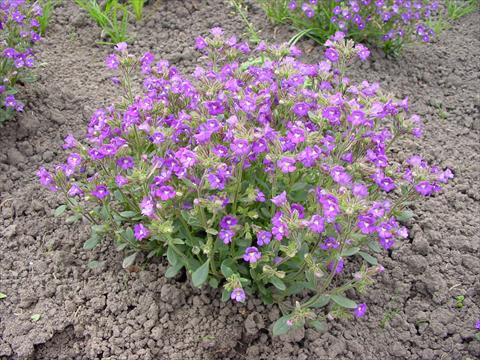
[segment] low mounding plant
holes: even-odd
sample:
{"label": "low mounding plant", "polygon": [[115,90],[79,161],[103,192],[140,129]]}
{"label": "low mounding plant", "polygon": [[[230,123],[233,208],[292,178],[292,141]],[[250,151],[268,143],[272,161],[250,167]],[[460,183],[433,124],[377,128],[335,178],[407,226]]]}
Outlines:
{"label": "low mounding plant", "polygon": [[293,40],[307,36],[322,43],[337,31],[342,31],[350,38],[357,42],[361,42],[371,44],[383,49],[388,54],[396,55],[404,45],[418,40],[429,42],[434,33],[427,24],[432,15],[437,12],[438,2],[429,0],[352,0],[348,1],[332,0],[259,0],[267,15],[275,21],[282,23],[290,23],[299,31]]}
{"label": "low mounding plant", "polygon": [[33,80],[29,70],[35,63],[34,55],[32,45],[36,42],[40,40],[38,19],[42,14],[42,8],[36,4],[32,4],[24,0],[2,0],[0,4],[0,113],[0,124],[11,117],[15,112],[22,111],[25,105],[16,98],[17,91],[16,84],[29,82]]}
{"label": "low mounding plant", "polygon": [[[84,217],[93,223],[91,237],[84,246],[91,249],[106,237],[115,238],[118,249],[127,251],[124,267],[132,265],[138,253],[167,257],[169,265],[165,275],[173,278],[184,268],[197,288],[205,284],[223,288],[222,299],[243,302],[248,294],[258,294],[266,304],[279,303],[284,315],[274,324],[273,333],[277,335],[304,324],[323,330],[327,316],[313,309],[326,307],[329,319],[363,315],[367,307],[347,297],[346,291],[361,293],[383,267],[377,263],[376,254],[407,237],[407,229],[399,223],[412,215],[406,206],[422,196],[432,195],[453,175],[451,171],[428,165],[420,156],[412,156],[404,164],[389,158],[391,145],[404,136],[421,136],[421,124],[418,115],[408,116],[408,100],[397,101],[382,92],[378,84],[365,81],[355,85],[345,75],[346,67],[357,58],[366,59],[370,52],[363,46],[346,40],[340,32],[326,43],[325,60],[313,65],[298,61],[299,49],[287,45],[269,46],[262,42],[254,49],[234,37],[226,38],[220,28],[213,28],[209,38],[197,38],[195,47],[208,58],[208,66],[196,68],[191,77],[185,77],[165,60],[156,61],[150,52],[138,59],[128,53],[126,44],[118,44],[116,53],[107,57],[106,64],[121,74],[115,81],[122,84],[125,92],[122,102],[94,112],[84,142],[68,136],[63,147],[69,151],[66,163],[57,166],[52,173],[43,168],[38,171],[40,182],[51,190],[61,192],[68,201],[54,212],[59,216],[68,208],[74,213],[67,219],[70,223]],[[135,93],[132,77],[138,68],[143,74],[143,92]]]}

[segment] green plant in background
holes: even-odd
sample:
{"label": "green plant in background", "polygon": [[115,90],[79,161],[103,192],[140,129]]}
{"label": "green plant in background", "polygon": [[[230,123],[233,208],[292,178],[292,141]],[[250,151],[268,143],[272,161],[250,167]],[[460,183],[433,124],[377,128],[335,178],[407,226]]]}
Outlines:
{"label": "green plant in background", "polygon": [[474,12],[474,11],[479,9],[479,0],[446,0],[446,14],[448,18],[453,21],[457,20],[462,17]]}
{"label": "green plant in background", "polygon": [[451,27],[452,23],[456,21],[462,17],[472,13],[479,9],[479,0],[448,0],[445,2],[445,6],[441,12],[435,17],[430,18],[426,23],[428,27],[432,29],[437,35]]}
{"label": "green plant in background", "polygon": [[248,18],[247,10],[245,5],[242,0],[230,0],[230,4],[234,7],[236,11],[242,19],[246,26],[249,37],[249,40],[253,43],[258,44],[261,40],[254,26],[250,21]]}
{"label": "green plant in background", "polygon": [[145,0],[130,0],[130,4],[132,7],[135,17],[137,21],[141,20],[143,13],[143,9],[145,4]]}
{"label": "green plant in background", "polygon": [[455,297],[455,301],[456,301],[455,306],[457,309],[461,309],[465,306],[464,305],[465,296],[461,295],[459,295]]}
{"label": "green plant in background", "polygon": [[33,82],[35,78],[30,70],[35,66],[35,56],[33,45],[41,39],[39,32],[40,25],[38,18],[42,16],[42,9],[38,3],[14,1],[2,1],[0,8],[0,118],[0,124],[4,121],[9,119],[17,112],[22,112],[25,104],[16,97],[19,90],[16,85]]}
{"label": "green plant in background", "polygon": [[53,14],[53,10],[57,3],[57,2],[50,0],[40,0],[38,3],[41,7],[43,11],[42,16],[38,17],[37,19],[40,25],[39,29],[40,35],[44,36],[52,15]]}
{"label": "green plant in background", "polygon": [[105,44],[115,44],[127,41],[128,8],[125,4],[121,4],[116,0],[107,0],[103,6],[100,5],[97,0],[75,0],[76,4],[87,12],[92,19],[102,28],[102,35],[109,38],[111,42],[99,42]]}
{"label": "green plant in background", "polygon": [[265,13],[276,23],[284,23],[292,25],[298,32],[292,39],[291,44],[304,37],[310,38],[322,44],[331,36],[340,30],[349,38],[357,42],[366,43],[381,48],[387,55],[398,55],[405,45],[418,41],[429,42],[435,33],[426,24],[438,10],[438,3],[428,0],[417,1],[414,6],[409,2],[400,2],[388,0],[353,0],[349,1],[319,0],[302,1],[298,0],[258,0]]}

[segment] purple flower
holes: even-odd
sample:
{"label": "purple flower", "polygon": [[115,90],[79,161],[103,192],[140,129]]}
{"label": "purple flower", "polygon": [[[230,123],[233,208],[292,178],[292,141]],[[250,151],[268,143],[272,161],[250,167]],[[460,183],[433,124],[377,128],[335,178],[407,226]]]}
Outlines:
{"label": "purple flower", "polygon": [[290,173],[295,171],[296,169],[295,163],[295,159],[288,157],[284,157],[277,161],[277,165],[283,173]]}
{"label": "purple flower", "polygon": [[223,217],[220,222],[220,227],[223,229],[230,229],[238,224],[238,222],[237,218],[231,215],[227,215]]}
{"label": "purple flower", "polygon": [[347,118],[347,122],[348,120],[351,124],[355,126],[359,126],[364,124],[366,119],[365,117],[365,113],[364,112],[359,110],[354,110],[356,111],[352,111],[350,115]]}
{"label": "purple flower", "polygon": [[297,144],[301,143],[305,141],[305,132],[301,128],[295,127],[291,129],[290,130],[287,135],[288,140],[295,144]]}
{"label": "purple flower", "polygon": [[225,186],[225,181],[218,176],[214,174],[209,174],[207,177],[207,179],[210,185],[210,187],[212,190],[217,189],[223,190]]}
{"label": "purple flower", "polygon": [[272,234],[270,232],[262,230],[257,233],[257,243],[260,247],[261,246],[269,244],[272,238]]}
{"label": "purple flower", "polygon": [[230,145],[230,149],[238,156],[242,156],[248,154],[250,151],[250,146],[247,140],[243,139],[235,139]]}
{"label": "purple flower", "polygon": [[265,202],[266,200],[265,194],[261,191],[258,189],[257,188],[257,192],[255,200],[259,202]]}
{"label": "purple flower", "polygon": [[126,170],[130,169],[134,167],[134,161],[132,157],[128,156],[120,158],[116,161],[117,166],[124,170]]}
{"label": "purple flower", "polygon": [[233,300],[237,302],[244,302],[246,298],[246,295],[243,289],[241,288],[235,288],[231,293],[230,298]]}
{"label": "purple flower", "polygon": [[207,47],[208,45],[204,38],[202,37],[197,37],[195,41],[195,48],[199,50],[201,50]]}
{"label": "purple flower", "polygon": [[295,203],[291,205],[291,208],[292,212],[297,214],[299,220],[304,218],[304,214],[305,210],[303,206],[297,203]]}
{"label": "purple flower", "polygon": [[228,148],[222,145],[216,145],[212,150],[213,153],[220,158],[226,157],[228,154]]}
{"label": "purple flower", "polygon": [[165,140],[165,135],[159,132],[156,132],[152,134],[149,139],[154,144],[160,144],[164,142]]}
{"label": "purple flower", "polygon": [[5,106],[8,108],[15,108],[17,106],[17,102],[14,96],[15,95],[7,95],[5,98]]}
{"label": "purple flower", "polygon": [[331,106],[331,107],[324,108],[322,112],[322,116],[328,120],[331,125],[339,125],[341,124],[340,120],[341,114],[340,108]]}
{"label": "purple flower", "polygon": [[76,183],[72,184],[68,192],[68,195],[72,197],[77,196],[81,196],[83,195],[83,191],[81,189]]}
{"label": "purple flower", "polygon": [[367,186],[363,185],[364,184],[357,183],[352,186],[352,192],[354,196],[359,198],[363,198],[367,197],[369,193],[368,190]]}
{"label": "purple flower", "polygon": [[322,233],[325,229],[325,220],[319,215],[316,214],[312,216],[308,222],[308,226],[311,231],[315,233]]}
{"label": "purple flower", "polygon": [[415,190],[420,194],[423,196],[428,196],[432,194],[433,192],[433,187],[431,183],[427,181],[421,181],[415,186]]}
{"label": "purple flower", "polygon": [[49,172],[43,167],[41,167],[37,172],[36,174],[39,178],[40,183],[44,186],[48,187],[49,186],[54,182],[53,178]]}
{"label": "purple flower", "polygon": [[339,55],[337,51],[335,49],[331,48],[327,48],[325,52],[324,53],[325,58],[326,58],[330,61],[334,63],[338,61],[339,59]]}
{"label": "purple flower", "polygon": [[320,248],[324,250],[335,249],[337,249],[340,245],[338,241],[335,238],[331,237],[327,237],[324,242],[324,243],[320,245]]}
{"label": "purple flower", "polygon": [[73,135],[69,134],[65,139],[64,142],[65,140],[64,146],[63,144],[63,149],[68,149],[76,147],[77,143],[77,142]]}
{"label": "purple flower", "polygon": [[213,116],[222,114],[225,110],[225,109],[221,102],[217,101],[208,101],[204,103],[205,106],[209,112],[209,114]]}
{"label": "purple flower", "polygon": [[360,318],[364,316],[366,312],[367,308],[367,305],[364,303],[360,304],[358,304],[356,308],[354,310],[354,314],[356,318]]}
{"label": "purple flower", "polygon": [[224,244],[227,244],[231,243],[232,240],[235,235],[235,232],[231,230],[221,229],[223,230],[220,230],[218,235],[220,240],[222,240]]}
{"label": "purple flower", "polygon": [[446,169],[446,170],[442,172],[437,176],[437,180],[442,183],[447,183],[449,179],[455,178],[453,173],[450,169]]}
{"label": "purple flower", "polygon": [[70,167],[75,168],[81,165],[82,161],[82,158],[80,154],[75,153],[71,153],[68,157],[67,159],[67,163]]}
{"label": "purple flower", "polygon": [[478,320],[477,320],[475,325],[476,329],[480,331],[480,319]]}
{"label": "purple flower", "polygon": [[287,201],[286,191],[283,191],[282,193],[276,196],[271,199],[272,203],[273,203],[278,207],[280,207],[284,205]]}
{"label": "purple flower", "polygon": [[99,199],[102,199],[106,197],[110,194],[108,189],[107,186],[103,185],[99,185],[92,191],[92,195]]}
{"label": "purple flower", "polygon": [[335,267],[335,273],[337,274],[342,272],[344,265],[344,261],[341,257],[336,263],[336,267],[335,265],[335,261],[333,260],[328,263],[327,267],[330,271],[334,271],[334,265]]}
{"label": "purple flower", "polygon": [[292,109],[295,114],[301,117],[306,116],[308,113],[310,106],[310,105],[304,102],[300,102],[295,104]]}
{"label": "purple flower", "polygon": [[376,222],[375,218],[371,215],[359,215],[358,217],[357,226],[363,234],[370,234],[376,231],[376,229],[375,222]]}
{"label": "purple flower", "polygon": [[159,188],[155,190],[154,195],[159,198],[163,201],[168,201],[166,200],[172,199],[176,196],[176,192],[174,188],[171,186],[160,186]]}
{"label": "purple flower", "polygon": [[357,52],[358,57],[363,61],[364,61],[370,56],[370,52],[368,48],[361,44],[356,44],[355,47],[355,49]]}
{"label": "purple flower", "polygon": [[253,263],[257,262],[261,257],[262,255],[259,250],[255,247],[248,247],[245,251],[245,253],[243,257],[244,261],[248,262]]}
{"label": "purple flower", "polygon": [[297,160],[301,162],[305,167],[310,167],[314,166],[317,160],[319,159],[320,155],[320,149],[318,152],[315,147],[313,148],[309,146],[308,145],[305,149],[300,152],[297,156]]}
{"label": "purple flower", "polygon": [[115,178],[115,183],[116,183],[118,187],[122,187],[128,184],[128,179],[121,175],[117,175]]}
{"label": "purple flower", "polygon": [[223,35],[224,33],[223,29],[219,27],[214,27],[210,29],[210,33],[215,37],[219,37]]}
{"label": "purple flower", "polygon": [[126,52],[128,46],[126,42],[121,42],[117,44],[116,45],[114,48],[116,51],[121,52]]}
{"label": "purple flower", "polygon": [[383,177],[383,178],[377,181],[376,182],[376,183],[380,188],[386,192],[389,192],[395,189],[396,187],[396,186],[393,180],[389,177]]}
{"label": "purple flower", "polygon": [[137,240],[140,241],[150,236],[150,232],[149,229],[142,224],[136,224],[134,227],[134,235]]}
{"label": "purple flower", "polygon": [[341,185],[347,185],[351,183],[351,177],[345,170],[342,166],[338,165],[337,165],[330,170],[330,175],[335,182]]}
{"label": "purple flower", "polygon": [[176,151],[175,155],[178,160],[182,165],[183,166],[187,168],[194,166],[196,162],[196,154],[192,151],[186,148],[181,148],[177,151]]}
{"label": "purple flower", "polygon": [[116,54],[111,54],[109,55],[108,55],[105,61],[106,66],[110,69],[116,69],[118,68],[120,63]]}
{"label": "purple flower", "polygon": [[152,197],[148,196],[143,198],[140,204],[140,207],[142,215],[146,216],[151,218],[154,217],[156,206],[154,199]]}

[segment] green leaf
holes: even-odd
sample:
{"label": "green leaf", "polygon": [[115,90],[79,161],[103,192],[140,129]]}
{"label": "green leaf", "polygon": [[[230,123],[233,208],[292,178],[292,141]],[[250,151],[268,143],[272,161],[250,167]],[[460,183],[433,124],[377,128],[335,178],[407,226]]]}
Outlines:
{"label": "green leaf", "polygon": [[137,255],[137,253],[134,253],[130,255],[126,257],[125,257],[122,263],[122,267],[125,268],[127,268],[133,264]]}
{"label": "green leaf", "polygon": [[182,216],[187,223],[188,224],[194,227],[201,227],[201,225],[199,219],[192,215],[191,212],[183,210],[181,213]]}
{"label": "green leaf", "polygon": [[54,212],[54,216],[57,217],[61,216],[65,211],[67,208],[67,206],[65,205],[60,205],[60,206],[56,208]]}
{"label": "green leaf", "polygon": [[87,264],[87,267],[90,269],[95,269],[100,267],[106,262],[102,261],[93,260],[91,261]]}
{"label": "green leaf", "polygon": [[377,253],[380,253],[382,250],[380,246],[377,241],[373,240],[368,243],[369,248],[373,251]]}
{"label": "green leaf", "polygon": [[405,222],[413,218],[415,214],[414,213],[412,210],[408,209],[403,211],[402,211],[397,214],[395,216],[397,220],[401,222]]}
{"label": "green leaf", "polygon": [[227,262],[230,262],[229,259],[227,259],[223,261],[221,265],[221,271],[225,278],[227,278],[233,275],[234,273],[234,272],[227,264]]}
{"label": "green leaf", "polygon": [[207,233],[212,235],[216,235],[218,234],[218,230],[211,228],[210,228],[206,230]]}
{"label": "green leaf", "polygon": [[211,287],[214,288],[218,288],[219,284],[219,282],[216,278],[212,277],[211,277],[208,282]]}
{"label": "green leaf", "polygon": [[356,247],[350,247],[352,248],[348,248],[342,251],[341,255],[342,257],[346,257],[351,256],[359,252],[360,248]]}
{"label": "green leaf", "polygon": [[192,280],[193,286],[197,287],[201,287],[206,281],[208,277],[209,271],[209,261],[208,259],[205,263],[195,270],[195,271],[192,275]]}
{"label": "green leaf", "polygon": [[292,186],[290,187],[290,191],[294,192],[298,191],[303,190],[308,186],[308,184],[303,182],[297,182]]}
{"label": "green leaf", "polygon": [[69,224],[77,222],[81,217],[81,215],[80,214],[77,214],[73,215],[69,217],[64,221],[68,224]]}
{"label": "green leaf", "polygon": [[175,265],[177,266],[169,266],[166,271],[165,273],[165,277],[168,278],[172,278],[176,276],[183,267],[184,265],[180,263],[179,263]]}
{"label": "green leaf", "polygon": [[337,304],[345,308],[351,309],[355,309],[357,306],[356,302],[342,295],[331,295],[331,299]]}
{"label": "green leaf", "polygon": [[34,314],[31,316],[31,320],[35,322],[37,322],[39,319],[40,321],[41,315],[42,314]]}
{"label": "green leaf", "polygon": [[84,242],[83,247],[86,250],[90,250],[96,247],[99,243],[100,238],[99,237],[96,233],[92,233],[90,238],[86,241]]}
{"label": "green leaf", "polygon": [[182,245],[186,243],[182,240],[183,239],[178,238],[174,238],[172,241],[173,244],[178,245]]}
{"label": "green leaf", "polygon": [[326,332],[328,330],[328,326],[326,322],[325,321],[313,320],[311,321],[309,321],[308,324],[310,326],[319,332],[322,333]]}
{"label": "green leaf", "polygon": [[134,232],[132,228],[131,229],[130,227],[125,230],[124,235],[129,241],[135,242],[136,240],[134,236]]}
{"label": "green leaf", "polygon": [[169,246],[166,253],[167,259],[171,266],[175,266],[178,264],[179,260],[179,259],[174,249],[173,250],[173,246]]}
{"label": "green leaf", "polygon": [[272,331],[273,336],[279,336],[285,334],[289,331],[290,327],[286,322],[290,319],[290,315],[285,315],[280,318],[274,323]]}
{"label": "green leaf", "polygon": [[278,290],[282,291],[286,290],[286,286],[282,280],[276,277],[272,277],[270,280],[270,281]]}
{"label": "green leaf", "polygon": [[8,296],[7,295],[1,292],[0,293],[0,300],[4,299]]}
{"label": "green leaf", "polygon": [[119,215],[125,218],[132,218],[137,215],[137,212],[131,211],[122,211],[124,212],[120,212]]}
{"label": "green leaf", "polygon": [[373,265],[377,265],[378,263],[377,259],[369,254],[362,251],[361,250],[358,254],[366,261],[370,264]]}
{"label": "green leaf", "polygon": [[330,296],[326,295],[322,296],[321,296],[310,306],[317,308],[323,307],[327,305],[330,301]]}
{"label": "green leaf", "polygon": [[221,297],[222,302],[225,302],[229,300],[230,299],[231,291],[228,290],[224,288],[222,292],[222,299]]}

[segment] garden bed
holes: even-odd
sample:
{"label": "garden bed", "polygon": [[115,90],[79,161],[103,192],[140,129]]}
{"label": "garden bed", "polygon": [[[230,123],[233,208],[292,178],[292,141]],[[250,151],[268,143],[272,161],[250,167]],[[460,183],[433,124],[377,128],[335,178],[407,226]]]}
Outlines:
{"label": "garden bed", "polygon": [[[375,53],[369,61],[352,72],[352,78],[376,81],[400,97],[409,96],[413,111],[421,115],[425,122],[424,140],[418,143],[406,142],[396,145],[401,160],[414,153],[422,153],[429,160],[454,170],[456,177],[439,195],[419,204],[410,226],[410,238],[379,260],[387,269],[364,297],[369,307],[366,317],[355,321],[331,323],[328,333],[322,335],[312,330],[300,330],[272,339],[269,325],[280,316],[277,308],[264,305],[252,296],[245,305],[220,302],[219,292],[194,289],[185,280],[169,281],[163,277],[166,265],[157,262],[128,273],[121,268],[122,255],[106,244],[92,252],[83,250],[82,245],[88,237],[87,226],[69,225],[51,215],[59,203],[59,198],[42,190],[35,176],[38,166],[63,160],[61,149],[64,137],[71,132],[80,137],[93,110],[110,102],[117,96],[105,69],[104,60],[110,49],[94,45],[100,31],[72,4],[66,2],[56,10],[46,38],[38,47],[41,66],[37,70],[39,81],[25,89],[24,96],[28,101],[25,111],[3,127],[0,136],[0,173],[1,235],[0,290],[8,296],[0,302],[0,358],[71,359],[75,358],[156,359],[463,359],[480,357],[480,343],[474,339],[475,323],[480,314],[480,265],[478,259],[480,243],[480,196],[477,183],[480,176],[480,129],[478,89],[480,65],[480,18],[478,12],[462,18],[433,44],[410,48],[398,59],[386,59]],[[222,26],[228,34],[245,32],[241,21],[223,1],[155,1],[145,9],[145,19],[132,32],[136,39],[131,51],[138,53],[149,50],[166,58],[183,70],[190,71],[200,61],[192,46],[196,36],[215,26]],[[258,9],[252,9],[254,24],[262,30],[261,36],[278,41],[288,39],[289,33],[276,34]],[[320,59],[321,51],[308,42],[302,42],[308,60]],[[87,265],[92,259],[101,263],[96,269],[89,269]],[[30,317],[40,315],[36,322]]]}

